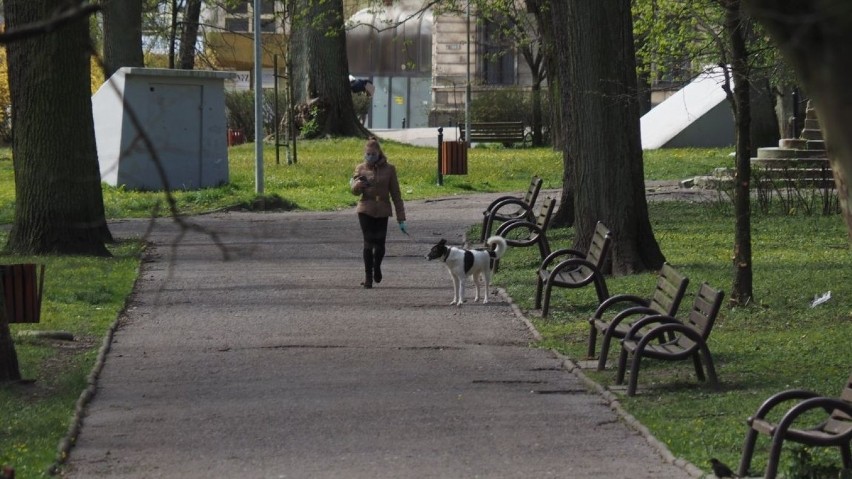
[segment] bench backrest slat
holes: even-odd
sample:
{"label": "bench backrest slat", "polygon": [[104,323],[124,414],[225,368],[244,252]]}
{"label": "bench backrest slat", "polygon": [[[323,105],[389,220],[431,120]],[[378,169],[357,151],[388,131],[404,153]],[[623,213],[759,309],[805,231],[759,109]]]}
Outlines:
{"label": "bench backrest slat", "polygon": [[[835,434],[841,434],[852,429],[852,417],[839,409],[834,409],[831,414],[829,419],[825,425],[824,429]],[[840,395],[840,400],[849,404],[852,405],[852,373],[847,380],[845,386]]]}
{"label": "bench backrest slat", "polygon": [[549,224],[551,220],[553,211],[554,211],[556,202],[555,198],[546,198],[538,212],[535,222],[536,226],[540,228],[543,231],[547,231]]}
{"label": "bench backrest slat", "polygon": [[611,244],[611,231],[602,223],[598,221],[586,256],[587,261],[595,265],[598,270],[601,269],[606,258]]}
{"label": "bench backrest slat", "polygon": [[[524,141],[526,134],[525,127],[523,122],[479,122],[470,124],[470,132],[469,136],[471,141],[488,141],[486,140],[501,141],[511,140],[518,141]],[[458,127],[461,139],[467,138],[466,131],[466,126],[463,122],[459,122]]]}
{"label": "bench backrest slat", "polygon": [[537,176],[533,176],[530,183],[528,189],[524,195],[522,201],[531,207],[535,204],[536,200],[541,188],[542,182],[543,182],[541,178]]}
{"label": "bench backrest slat", "polygon": [[[724,293],[720,290],[716,290],[705,282],[700,285],[691,309],[684,323],[686,325],[691,327],[701,335],[702,339],[706,341],[709,336],[717,316],[721,308]],[[684,335],[679,335],[677,341],[679,345],[686,349],[690,348],[695,343]]]}
{"label": "bench backrest slat", "polygon": [[675,316],[684,295],[689,282],[689,279],[667,263],[664,263],[659,273],[654,291],[648,306],[662,314],[670,316]]}

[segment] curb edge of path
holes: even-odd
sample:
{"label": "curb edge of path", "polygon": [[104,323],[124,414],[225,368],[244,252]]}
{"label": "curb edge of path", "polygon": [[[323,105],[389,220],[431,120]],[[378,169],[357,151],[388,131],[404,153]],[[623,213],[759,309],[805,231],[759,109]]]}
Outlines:
{"label": "curb edge of path", "polygon": [[[74,412],[66,434],[60,441],[57,448],[57,454],[53,464],[46,471],[48,475],[53,476],[58,474],[61,468],[66,462],[80,432],[87,407],[96,394],[98,380],[105,364],[106,357],[110,350],[115,333],[118,329],[120,321],[126,314],[130,304],[135,295],[131,293],[127,298],[124,306],[108,329],[103,339],[94,364],[86,379],[86,386],[81,393],[76,402]],[[140,266],[137,278],[141,276],[144,262]]]}
{"label": "curb edge of path", "polygon": [[65,436],[59,442],[57,449],[57,454],[53,463],[46,472],[50,477],[59,474],[61,468],[67,461],[80,433],[86,413],[86,409],[96,394],[98,381],[105,364],[107,355],[110,351],[114,336],[121,322],[126,316],[136,298],[137,283],[144,273],[149,263],[146,259],[153,252],[150,243],[143,250],[140,256],[140,262],[135,280],[130,293],[125,299],[123,306],[112,323],[108,328],[102,342],[91,370],[86,378],[86,386],[79,396],[75,404],[75,409]]}
{"label": "curb edge of path", "polygon": [[[611,409],[631,428],[641,435],[652,448],[661,456],[664,461],[682,469],[690,476],[698,478],[705,477],[705,472],[687,460],[675,456],[664,443],[655,437],[648,428],[622,407],[619,398],[612,392],[583,373],[581,368],[569,358],[555,350],[550,349],[562,362],[562,367],[582,381],[588,388],[603,398]],[[507,301],[516,317],[524,323],[532,335],[535,341],[542,341],[542,337],[533,324],[523,313],[519,307],[503,288],[497,288],[498,293]]]}

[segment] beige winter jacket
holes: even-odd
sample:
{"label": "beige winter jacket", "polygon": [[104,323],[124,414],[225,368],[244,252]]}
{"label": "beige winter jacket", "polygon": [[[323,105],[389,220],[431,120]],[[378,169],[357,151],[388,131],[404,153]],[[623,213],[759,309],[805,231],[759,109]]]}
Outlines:
{"label": "beige winter jacket", "polygon": [[[375,217],[392,217],[391,202],[396,213],[397,221],[402,222],[406,220],[404,205],[401,195],[396,170],[394,166],[387,162],[386,158],[381,158],[375,166],[368,166],[366,162],[359,164],[356,168],[350,180],[350,189],[353,194],[362,196],[355,211]],[[371,185],[363,189],[357,180],[363,175]]]}

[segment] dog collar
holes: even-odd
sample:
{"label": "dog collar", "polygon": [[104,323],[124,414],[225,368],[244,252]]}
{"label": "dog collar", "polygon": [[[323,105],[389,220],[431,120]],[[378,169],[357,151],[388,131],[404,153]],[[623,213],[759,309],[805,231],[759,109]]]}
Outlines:
{"label": "dog collar", "polygon": [[451,251],[452,247],[448,247],[445,253],[443,254],[442,259],[445,263],[448,258]]}

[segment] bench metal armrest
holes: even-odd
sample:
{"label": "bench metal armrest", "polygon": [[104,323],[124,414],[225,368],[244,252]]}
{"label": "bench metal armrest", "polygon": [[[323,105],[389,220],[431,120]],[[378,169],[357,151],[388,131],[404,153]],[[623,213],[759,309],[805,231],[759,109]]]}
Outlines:
{"label": "bench metal armrest", "polygon": [[589,268],[591,270],[590,274],[583,278],[581,282],[586,283],[596,275],[600,275],[600,272],[595,265],[584,258],[574,258],[562,261],[557,264],[550,273],[549,278],[550,280],[564,271],[571,271],[579,269],[583,267]]}
{"label": "bench metal armrest", "polygon": [[614,330],[623,322],[628,318],[632,316],[639,315],[652,316],[659,315],[659,311],[645,306],[638,306],[634,307],[628,308],[620,312],[608,322],[608,330]]}
{"label": "bench metal armrest", "polygon": [[598,306],[593,316],[593,319],[601,319],[603,315],[607,310],[616,305],[622,303],[630,303],[639,306],[647,307],[649,305],[649,301],[645,298],[630,294],[618,294],[620,295],[615,295],[608,298]]}
{"label": "bench metal armrest", "polygon": [[497,198],[490,203],[483,212],[484,215],[486,215],[502,206],[501,202],[502,203],[510,200],[514,200],[519,201],[523,203],[522,198],[516,196],[512,196],[506,195],[508,196],[502,196]]}
{"label": "bench metal armrest", "polygon": [[654,330],[661,326],[668,324],[683,324],[677,319],[668,315],[658,314],[654,314],[642,318],[633,323],[624,338],[624,340],[632,339],[636,340],[635,336],[643,329],[650,326],[651,330],[647,334],[652,334]]}
{"label": "bench metal armrest", "polygon": [[542,270],[546,270],[547,267],[557,259],[566,256],[571,256],[581,258],[585,256],[585,253],[572,249],[564,248],[552,252],[546,256],[541,265],[539,269]]}
{"label": "bench metal armrest", "polygon": [[526,223],[531,224],[530,222],[523,218],[514,219],[508,220],[502,224],[497,230],[496,234],[503,236],[503,232],[512,225],[516,223]]}
{"label": "bench metal armrest", "polygon": [[513,220],[510,220],[502,224],[495,234],[505,237],[507,233],[515,229],[524,228],[528,230],[531,237],[534,234],[540,234],[544,231],[539,226],[534,223],[529,222],[522,219],[517,219]]}
{"label": "bench metal armrest", "polygon": [[521,199],[519,198],[507,198],[488,206],[490,207],[482,213],[485,215],[495,216],[498,214],[499,210],[507,206],[514,205],[518,207],[523,213],[522,215],[518,215],[517,218],[526,218],[530,213],[530,205]]}
{"label": "bench metal armrest", "polygon": [[769,412],[778,405],[785,402],[795,400],[805,400],[813,398],[820,397],[820,395],[812,391],[797,389],[790,389],[772,395],[761,404],[754,415],[748,419],[749,424],[754,420],[763,420]]}
{"label": "bench metal armrest", "polygon": [[[827,397],[812,397],[801,402],[789,409],[778,423],[775,431],[775,435],[784,434],[792,425],[796,418],[810,411],[817,409],[823,409],[827,414],[831,414],[832,411],[836,409],[842,411],[847,415],[852,416],[852,404],[846,402],[838,399]],[[852,427],[846,434],[852,435]]]}
{"label": "bench metal armrest", "polygon": [[[640,337],[638,341],[637,349],[644,349],[647,344],[653,340],[660,338],[664,338],[668,335],[673,338],[673,333],[679,333],[693,341],[695,346],[705,343],[700,333],[693,328],[680,322],[673,318],[675,322],[667,322],[654,327]],[[637,341],[629,332],[621,342],[632,340]],[[631,327],[631,331],[633,335],[637,334],[640,328]]]}

